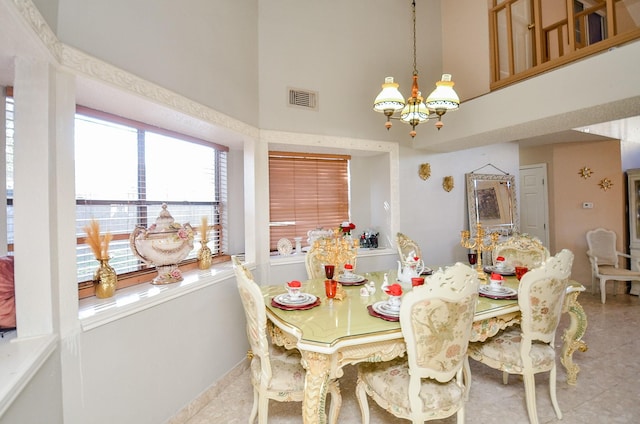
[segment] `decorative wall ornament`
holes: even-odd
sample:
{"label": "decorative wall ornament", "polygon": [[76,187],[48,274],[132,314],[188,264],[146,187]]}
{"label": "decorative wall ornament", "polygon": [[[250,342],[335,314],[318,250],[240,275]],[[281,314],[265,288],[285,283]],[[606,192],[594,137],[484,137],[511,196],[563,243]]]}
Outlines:
{"label": "decorative wall ornament", "polygon": [[600,186],[602,190],[606,191],[613,186],[613,182],[609,179],[608,178],[604,178],[599,182],[599,186]]}
{"label": "decorative wall ornament", "polygon": [[443,182],[442,185],[445,191],[450,192],[454,187],[454,180],[452,176],[446,176],[443,178]]}
{"label": "decorative wall ornament", "polygon": [[428,163],[424,163],[420,165],[418,172],[419,177],[423,180],[427,180],[430,176],[431,175],[431,171],[430,164]]}
{"label": "decorative wall ornament", "polygon": [[578,173],[583,179],[587,179],[587,178],[591,177],[591,176],[593,172],[590,168],[585,166],[586,167],[581,168]]}

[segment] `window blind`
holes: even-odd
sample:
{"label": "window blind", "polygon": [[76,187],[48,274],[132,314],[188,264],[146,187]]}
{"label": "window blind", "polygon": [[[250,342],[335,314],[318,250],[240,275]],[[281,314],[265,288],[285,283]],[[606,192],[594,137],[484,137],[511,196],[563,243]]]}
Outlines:
{"label": "window blind", "polygon": [[336,228],[343,222],[349,220],[349,165],[350,156],[344,155],[305,154],[289,152],[269,152],[270,202],[270,247],[272,251],[277,249],[277,242],[282,238],[292,239],[300,236],[306,241],[308,231],[321,228],[326,229]]}

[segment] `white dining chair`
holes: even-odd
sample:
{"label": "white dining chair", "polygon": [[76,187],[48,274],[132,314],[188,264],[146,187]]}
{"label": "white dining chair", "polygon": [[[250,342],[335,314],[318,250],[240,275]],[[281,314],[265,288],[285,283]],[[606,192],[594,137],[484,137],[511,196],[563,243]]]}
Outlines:
{"label": "white dining chair", "polygon": [[371,397],[379,406],[396,416],[416,423],[448,417],[457,414],[457,423],[463,423],[465,419],[464,407],[466,399],[465,377],[468,372],[467,349],[477,302],[478,290],[477,272],[465,264],[457,263],[426,278],[425,285],[415,287],[403,296],[400,311],[400,323],[407,350],[406,358],[402,357],[386,362],[368,362],[358,364],[358,377],[356,392],[364,424],[369,423],[370,417],[367,396]]}
{"label": "white dining chair", "polygon": [[[586,233],[588,248],[587,255],[591,264],[592,278],[592,293],[596,293],[596,281],[599,280],[599,285],[601,296],[601,303],[606,303],[606,281],[614,281],[613,293],[616,294],[617,290],[617,281],[640,281],[640,272],[619,267],[619,258],[626,258],[631,259],[630,255],[617,251],[616,245],[617,241],[616,232],[602,228],[597,228]],[[636,269],[640,269],[640,264],[637,264]]]}
{"label": "white dining chair", "polygon": [[520,282],[518,292],[518,302],[521,315],[520,326],[511,327],[483,342],[474,342],[469,344],[469,357],[490,367],[503,372],[503,383],[508,384],[508,374],[518,374],[523,376],[527,409],[530,423],[538,424],[535,389],[535,373],[550,372],[549,385],[551,401],[557,417],[561,420],[562,414],[557,401],[556,388],[556,359],[554,342],[557,328],[560,321],[564,299],[574,257],[571,251],[564,249],[555,256],[550,258],[540,266],[524,274]]}
{"label": "white dining chair", "polygon": [[537,267],[549,258],[550,254],[547,248],[536,238],[527,234],[515,234],[505,240],[498,243],[493,249],[492,253],[494,265],[497,257],[501,256],[505,258],[507,265],[514,267],[517,265],[524,266],[530,269]]}
{"label": "white dining chair", "polygon": [[421,249],[417,242],[412,239],[406,235],[400,232],[398,232],[396,236],[396,244],[399,257],[399,260],[404,263],[409,255],[416,256],[423,260]]}
{"label": "white dining chair", "polygon": [[[306,372],[301,363],[301,356],[298,350],[290,350],[274,345],[269,339],[267,332],[267,323],[266,308],[263,295],[252,274],[240,261],[238,257],[234,255],[232,261],[240,296],[244,309],[247,322],[246,331],[251,351],[247,354],[251,361],[250,369],[254,395],[254,400],[248,423],[253,424],[257,415],[259,424],[268,424],[268,405],[270,399],[280,402],[296,401],[300,402],[304,399],[305,377]],[[329,423],[336,423],[342,402],[339,387],[337,381],[333,380],[328,382],[328,390],[331,395],[329,418]]]}

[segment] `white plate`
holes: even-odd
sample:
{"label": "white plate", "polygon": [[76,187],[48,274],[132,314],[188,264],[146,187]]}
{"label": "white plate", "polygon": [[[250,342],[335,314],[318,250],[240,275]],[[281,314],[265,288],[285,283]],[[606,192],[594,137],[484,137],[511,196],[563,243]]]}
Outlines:
{"label": "white plate", "polygon": [[485,295],[495,297],[511,297],[517,295],[517,291],[509,287],[504,287],[504,286],[497,288],[492,287],[489,285],[481,285],[479,288],[479,292]]}
{"label": "white plate", "polygon": [[378,301],[372,305],[373,310],[378,313],[384,315],[392,317],[398,317],[399,315],[399,309],[393,308],[389,305],[387,301]]}
{"label": "white plate", "polygon": [[288,255],[292,253],[293,248],[292,244],[290,240],[286,238],[283,238],[278,241],[277,245],[277,249],[280,255]]}
{"label": "white plate", "polygon": [[343,274],[338,277],[338,282],[345,283],[356,283],[361,282],[365,280],[365,277],[360,275],[353,274],[350,276],[346,276]]}
{"label": "white plate", "polygon": [[305,293],[300,293],[298,297],[292,299],[288,293],[273,296],[276,303],[286,306],[302,306],[314,303],[317,301],[317,296],[311,294]]}
{"label": "white plate", "polygon": [[515,275],[515,267],[505,266],[501,268],[500,268],[493,266],[487,266],[484,268],[485,272],[494,272],[499,274],[508,276]]}

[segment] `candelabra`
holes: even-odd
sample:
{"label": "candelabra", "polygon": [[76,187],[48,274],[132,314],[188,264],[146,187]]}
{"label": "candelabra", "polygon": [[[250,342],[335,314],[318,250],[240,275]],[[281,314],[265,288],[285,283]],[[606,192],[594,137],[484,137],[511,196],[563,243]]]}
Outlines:
{"label": "candelabra", "polygon": [[486,280],[486,275],[484,272],[482,265],[482,251],[488,251],[494,248],[500,235],[495,232],[489,234],[490,240],[489,244],[485,243],[485,238],[486,234],[479,221],[476,225],[476,232],[473,238],[470,235],[470,231],[466,230],[461,231],[461,245],[468,249],[475,249],[477,253],[476,271],[479,279]]}
{"label": "candelabra", "polygon": [[320,262],[327,264],[331,264],[350,263],[359,245],[359,240],[342,235],[340,228],[338,228],[333,230],[332,236],[328,237],[319,238],[314,241],[313,250],[317,251],[316,255]]}

